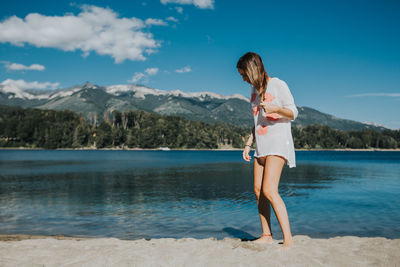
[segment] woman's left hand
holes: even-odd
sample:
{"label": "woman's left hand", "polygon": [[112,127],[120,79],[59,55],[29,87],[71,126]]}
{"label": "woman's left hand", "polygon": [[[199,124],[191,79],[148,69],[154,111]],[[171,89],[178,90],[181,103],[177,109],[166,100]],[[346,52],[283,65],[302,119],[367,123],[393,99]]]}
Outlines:
{"label": "woman's left hand", "polygon": [[261,106],[267,114],[274,113],[278,113],[280,109],[281,108],[277,105],[271,103],[265,102],[261,102],[260,104],[260,108]]}
{"label": "woman's left hand", "polygon": [[251,147],[246,145],[244,148],[242,155],[243,153],[243,159],[246,161],[250,162],[251,158],[251,156],[249,155],[251,148]]}

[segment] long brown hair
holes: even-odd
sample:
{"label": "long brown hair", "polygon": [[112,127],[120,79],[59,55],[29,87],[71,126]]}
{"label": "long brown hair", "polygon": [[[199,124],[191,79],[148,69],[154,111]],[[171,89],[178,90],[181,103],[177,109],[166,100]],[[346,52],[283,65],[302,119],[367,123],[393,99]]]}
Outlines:
{"label": "long brown hair", "polygon": [[242,70],[247,77],[249,81],[257,91],[260,97],[261,101],[263,100],[267,85],[268,81],[268,75],[264,67],[261,57],[257,54],[253,52],[247,52],[238,60],[237,65],[237,69]]}

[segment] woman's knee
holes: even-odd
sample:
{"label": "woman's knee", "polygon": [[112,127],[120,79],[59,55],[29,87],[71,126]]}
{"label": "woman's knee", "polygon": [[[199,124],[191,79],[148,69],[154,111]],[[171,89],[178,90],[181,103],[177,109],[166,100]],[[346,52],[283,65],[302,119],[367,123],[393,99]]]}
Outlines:
{"label": "woman's knee", "polygon": [[276,199],[279,198],[279,194],[277,190],[266,187],[264,187],[262,191],[264,196],[271,202],[272,202]]}

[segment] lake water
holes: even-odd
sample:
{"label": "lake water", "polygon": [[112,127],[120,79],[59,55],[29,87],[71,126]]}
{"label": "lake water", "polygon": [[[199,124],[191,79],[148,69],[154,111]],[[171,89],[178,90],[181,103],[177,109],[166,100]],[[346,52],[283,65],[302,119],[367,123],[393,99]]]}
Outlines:
{"label": "lake water", "polygon": [[[112,237],[127,239],[171,237],[176,238],[190,237],[197,238],[215,237],[221,239],[225,237],[254,238],[262,233],[253,188],[252,163],[242,161],[241,151],[86,151],[60,150],[0,150],[0,234],[15,234],[65,235],[99,237]],[[287,207],[293,235],[308,235],[312,237],[329,237],[345,235],[396,238],[400,238],[400,152],[382,152],[296,151],[297,167],[290,169],[285,165],[279,188],[280,193]],[[283,236],[272,208],[272,231],[275,238],[279,239]]]}

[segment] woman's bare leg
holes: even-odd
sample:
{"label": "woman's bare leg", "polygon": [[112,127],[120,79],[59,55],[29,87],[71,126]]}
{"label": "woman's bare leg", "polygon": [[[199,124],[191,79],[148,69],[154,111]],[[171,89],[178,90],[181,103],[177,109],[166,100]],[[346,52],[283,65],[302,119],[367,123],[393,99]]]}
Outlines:
{"label": "woman's bare leg", "polygon": [[285,204],[280,196],[278,191],[278,187],[282,170],[285,162],[285,159],[279,156],[267,156],[265,164],[264,173],[264,177],[262,185],[262,192],[270,202],[273,208],[278,220],[282,230],[284,239],[283,246],[285,247],[293,245],[294,243],[290,228],[289,220]]}
{"label": "woman's bare leg", "polygon": [[[254,158],[254,192],[256,196],[258,209],[259,214],[263,233],[270,234],[271,232],[271,219],[270,221],[271,213],[271,209],[269,200],[261,193],[262,184],[264,171],[265,157],[261,158]],[[272,243],[272,236],[262,236],[253,242],[255,243]]]}

